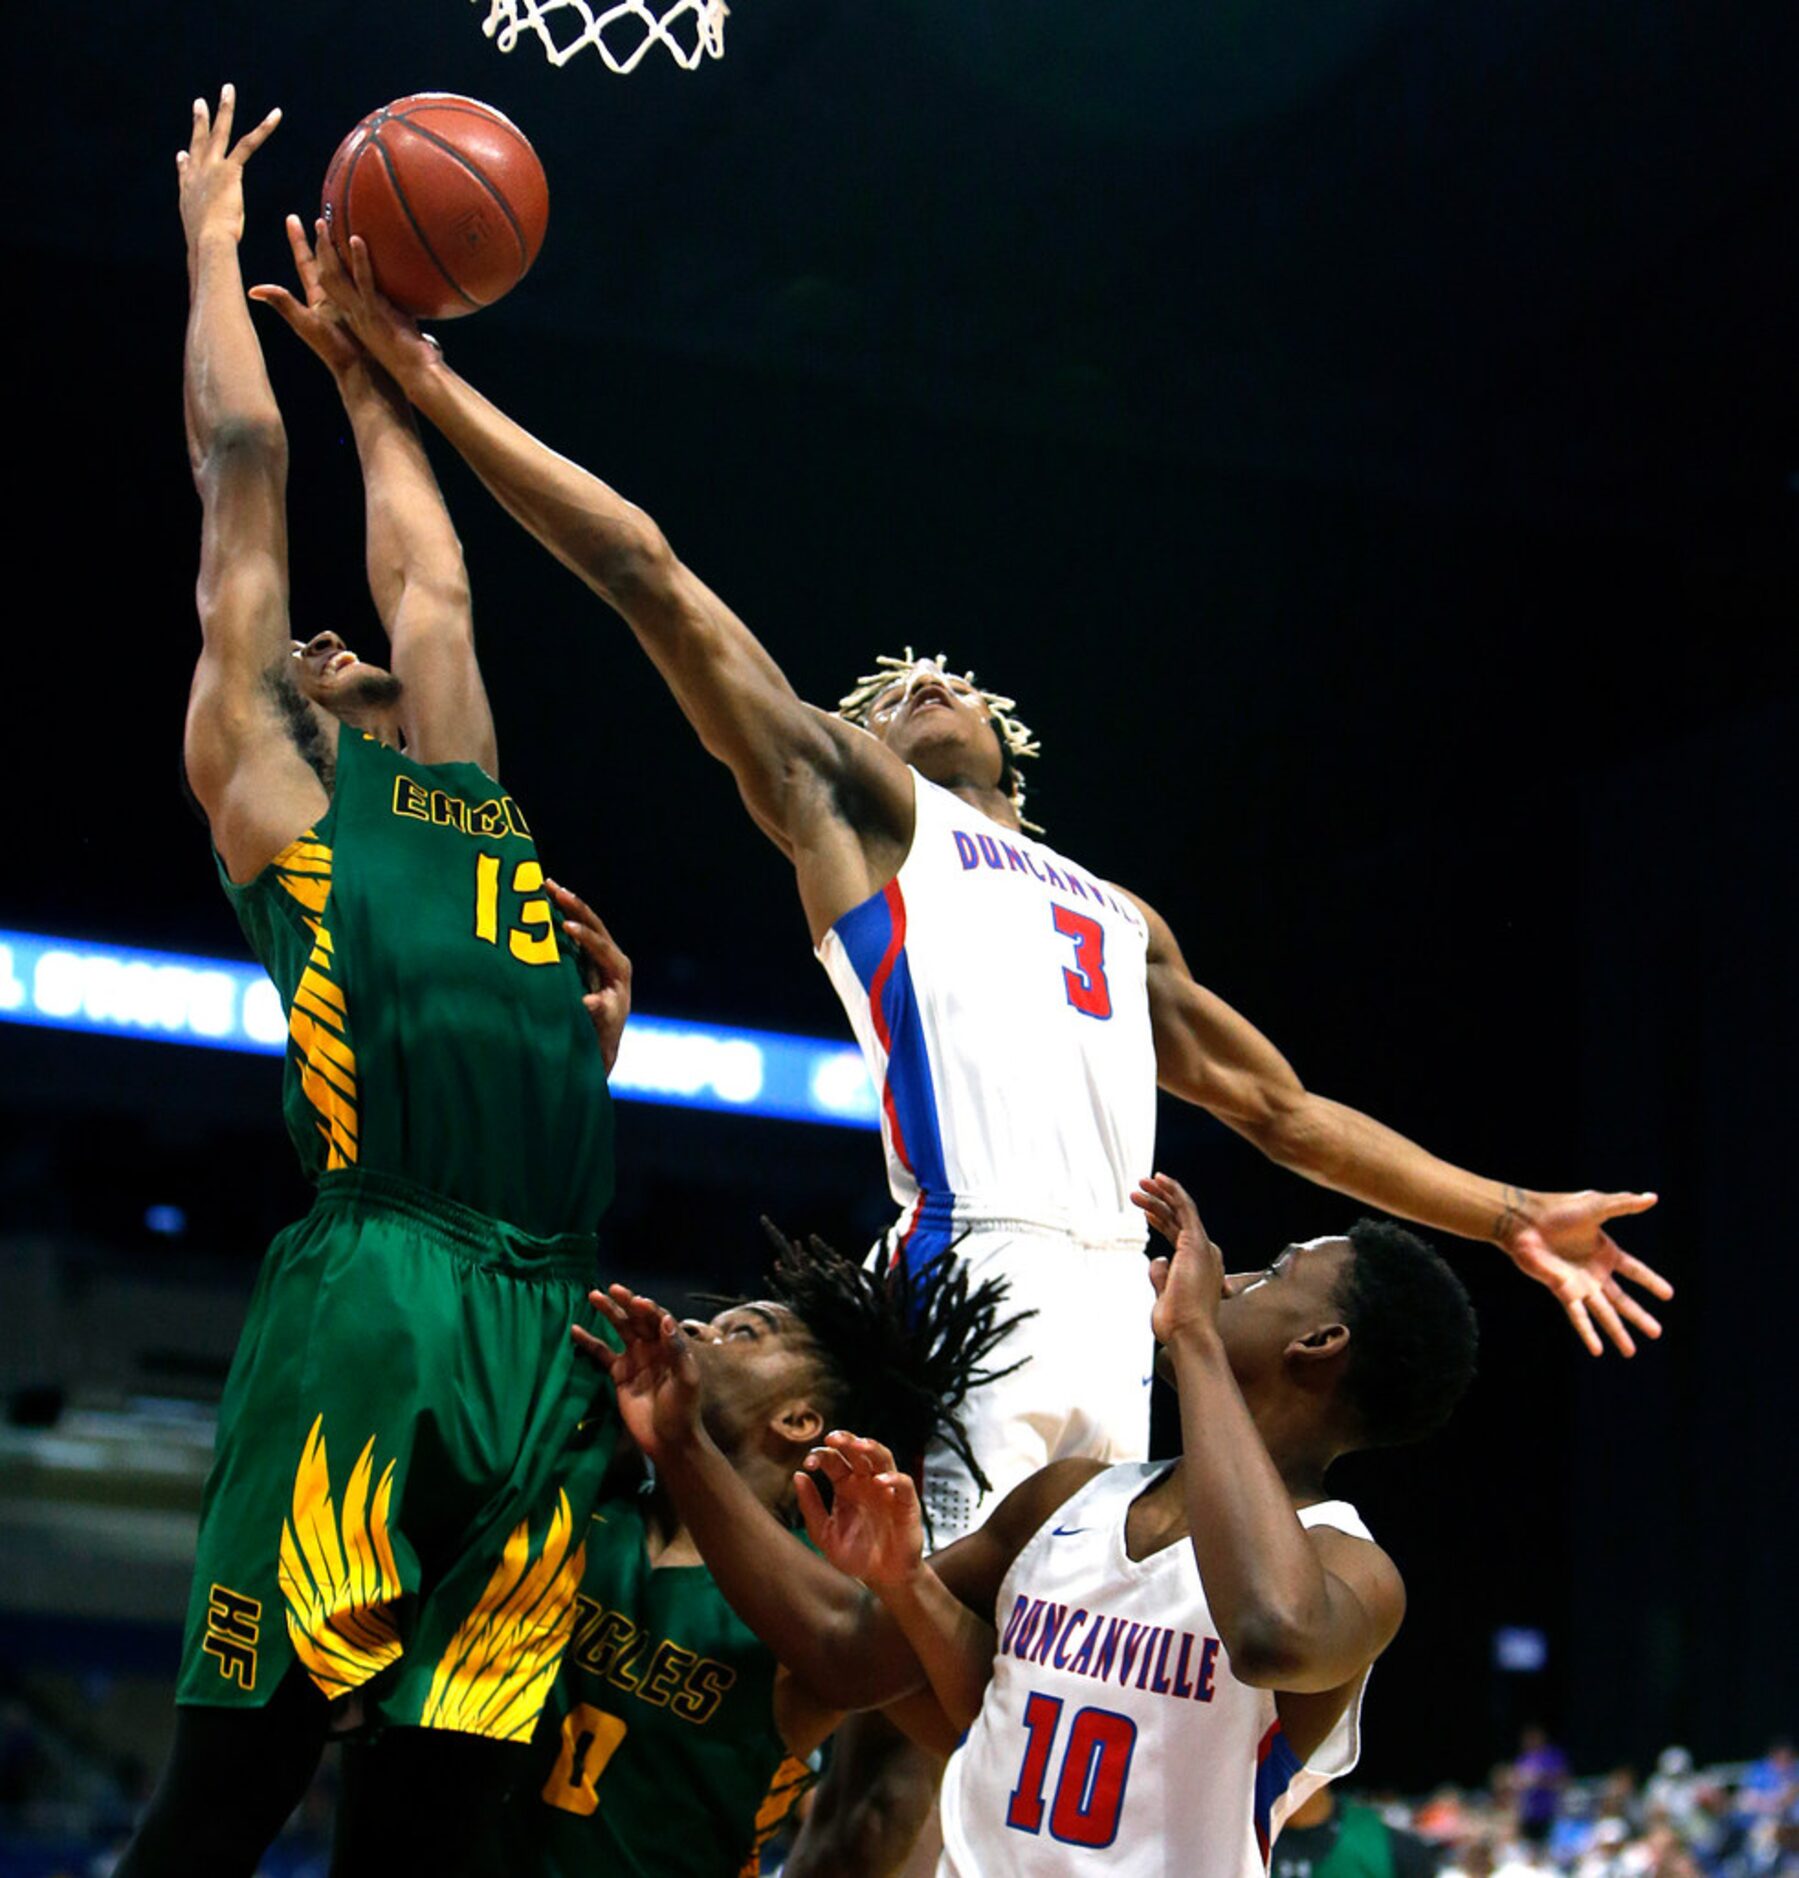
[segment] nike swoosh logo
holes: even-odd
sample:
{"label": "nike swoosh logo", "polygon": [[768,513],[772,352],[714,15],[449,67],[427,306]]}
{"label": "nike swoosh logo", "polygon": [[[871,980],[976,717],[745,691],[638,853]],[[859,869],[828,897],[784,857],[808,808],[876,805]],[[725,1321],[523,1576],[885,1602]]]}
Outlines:
{"label": "nike swoosh logo", "polygon": [[1069,1536],[1074,1536],[1091,1530],[1086,1528],[1063,1528],[1059,1526],[1052,1530],[1052,1537]]}

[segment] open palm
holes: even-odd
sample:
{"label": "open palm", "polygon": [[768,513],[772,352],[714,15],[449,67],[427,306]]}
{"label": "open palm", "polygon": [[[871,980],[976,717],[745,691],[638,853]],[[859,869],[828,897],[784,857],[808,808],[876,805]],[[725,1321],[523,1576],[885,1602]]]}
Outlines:
{"label": "open palm", "polygon": [[1523,1272],[1552,1291],[1584,1345],[1596,1357],[1604,1352],[1601,1330],[1625,1357],[1637,1349],[1629,1327],[1652,1339],[1661,1336],[1661,1323],[1622,1285],[1627,1281],[1661,1301],[1673,1297],[1673,1286],[1656,1271],[1621,1248],[1606,1229],[1609,1220],[1646,1211],[1657,1202],[1654,1194],[1582,1192],[1544,1195],[1529,1221],[1517,1223],[1503,1241],[1504,1249]]}

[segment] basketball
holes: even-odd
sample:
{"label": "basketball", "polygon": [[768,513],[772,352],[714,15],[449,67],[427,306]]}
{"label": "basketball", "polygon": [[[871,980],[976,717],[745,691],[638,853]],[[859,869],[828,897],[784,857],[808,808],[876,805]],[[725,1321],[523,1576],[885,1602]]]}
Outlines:
{"label": "basketball", "polygon": [[338,256],[348,268],[350,237],[359,234],[367,245],[377,283],[390,300],[415,316],[440,320],[467,314],[497,301],[520,281],[538,255],[547,225],[548,189],[543,167],[528,140],[504,114],[476,100],[447,93],[423,93],[407,96],[366,116],[337,148],[324,179],[322,213]]}

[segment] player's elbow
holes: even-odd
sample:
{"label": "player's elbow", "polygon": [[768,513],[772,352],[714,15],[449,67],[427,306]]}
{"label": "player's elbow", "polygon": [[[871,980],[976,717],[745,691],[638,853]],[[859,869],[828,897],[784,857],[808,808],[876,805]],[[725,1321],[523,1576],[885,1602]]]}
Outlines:
{"label": "player's elbow", "polygon": [[1291,1689],[1303,1686],[1316,1653],[1315,1638],[1309,1626],[1298,1615],[1271,1607],[1249,1612],[1228,1627],[1229,1633],[1222,1637],[1234,1677],[1247,1685],[1264,1688]]}
{"label": "player's elbow", "polygon": [[1268,1158],[1286,1169],[1315,1176],[1323,1170],[1330,1148],[1329,1135],[1308,1092],[1296,1082],[1257,1087],[1235,1125]]}
{"label": "player's elbow", "polygon": [[198,445],[194,457],[194,476],[204,496],[231,478],[252,475],[285,476],[287,464],[287,436],[278,412],[271,406],[267,412],[245,411],[227,416],[213,425]]}
{"label": "player's elbow", "polygon": [[668,596],[676,584],[680,564],[669,541],[657,523],[647,513],[633,508],[623,519],[610,510],[593,514],[586,528],[581,563],[591,582],[615,605],[628,614],[645,603]]}

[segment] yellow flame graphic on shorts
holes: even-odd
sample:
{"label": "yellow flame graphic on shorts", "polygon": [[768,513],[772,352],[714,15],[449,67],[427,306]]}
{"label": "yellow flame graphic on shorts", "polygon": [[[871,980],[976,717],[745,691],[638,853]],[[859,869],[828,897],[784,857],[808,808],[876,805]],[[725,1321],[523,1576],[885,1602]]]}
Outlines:
{"label": "yellow flame graphic on shorts", "polygon": [[573,1630],[576,1592],[584,1565],[585,1545],[571,1545],[575,1527],[566,1495],[561,1493],[540,1553],[533,1561],[528,1521],[519,1523],[507,1537],[501,1560],[476,1605],[459,1626],[437,1666],[421,1718],[422,1725],[456,1730],[502,1740],[528,1742]]}
{"label": "yellow flame graphic on shorts", "polygon": [[279,1554],[279,1581],[287,1606],[287,1628],[297,1656],[323,1694],[333,1699],[357,1688],[399,1657],[402,1649],[391,1607],[405,1592],[387,1532],[395,1463],[389,1462],[369,1504],[375,1437],[371,1436],[360,1453],[345,1492],[341,1522],[333,1505],[321,1414],[312,1425],[295,1478],[291,1522],[284,1522]]}

